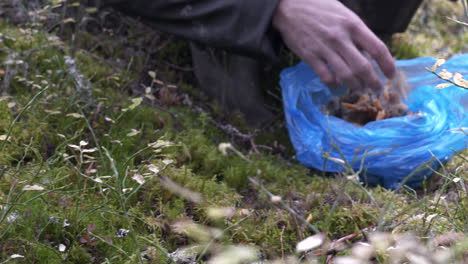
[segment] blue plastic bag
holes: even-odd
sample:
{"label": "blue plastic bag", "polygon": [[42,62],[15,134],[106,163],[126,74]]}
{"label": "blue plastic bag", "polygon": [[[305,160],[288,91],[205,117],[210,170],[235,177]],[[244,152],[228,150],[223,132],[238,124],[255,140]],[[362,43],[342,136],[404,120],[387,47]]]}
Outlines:
{"label": "blue plastic bag", "polygon": [[[468,90],[453,86],[436,91],[435,86],[444,82],[426,70],[436,62],[435,58],[426,57],[399,61],[396,65],[404,70],[413,89],[405,102],[413,113],[420,110],[421,114],[412,115],[371,122],[360,128],[337,117],[324,115],[321,111],[321,106],[328,103],[332,96],[331,91],[321,82],[316,74],[304,62],[281,72],[281,83],[287,125],[292,143],[297,153],[297,159],[306,166],[329,172],[344,172],[347,167],[360,172],[361,179],[371,185],[379,184],[391,189],[399,189],[402,182],[410,187],[417,188],[443,163],[449,160],[456,152],[467,148],[468,137],[461,129],[468,127],[468,118],[466,114],[468,103]],[[442,66],[450,72],[459,72],[468,76],[468,54],[453,57]]]}

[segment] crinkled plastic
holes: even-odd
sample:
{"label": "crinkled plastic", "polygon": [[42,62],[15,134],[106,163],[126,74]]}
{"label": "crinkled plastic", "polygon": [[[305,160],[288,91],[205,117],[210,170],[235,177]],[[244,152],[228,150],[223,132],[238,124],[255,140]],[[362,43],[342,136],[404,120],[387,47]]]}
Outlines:
{"label": "crinkled plastic", "polygon": [[[332,97],[331,91],[321,82],[316,74],[304,62],[281,72],[281,83],[287,125],[292,143],[297,153],[297,159],[306,166],[329,172],[343,172],[352,167],[354,171],[360,171],[361,179],[371,185],[378,184],[391,189],[401,188],[402,183],[414,188],[418,187],[442,164],[450,159],[456,152],[467,148],[468,136],[462,129],[468,127],[468,117],[466,113],[468,106],[468,91],[454,86],[443,89],[436,90],[434,86],[444,82],[426,70],[436,62],[436,58],[425,57],[398,61],[396,65],[405,71],[412,89],[405,103],[413,113],[420,111],[420,114],[406,116],[371,122],[360,128],[337,117],[325,115],[321,112],[321,105],[326,104]],[[454,56],[441,67],[453,73],[458,72],[468,75],[468,54]]]}

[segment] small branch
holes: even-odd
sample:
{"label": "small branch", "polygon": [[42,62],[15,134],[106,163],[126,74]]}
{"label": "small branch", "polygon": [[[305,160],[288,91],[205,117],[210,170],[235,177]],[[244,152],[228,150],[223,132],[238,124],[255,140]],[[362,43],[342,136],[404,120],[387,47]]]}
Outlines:
{"label": "small branch", "polygon": [[242,140],[247,142],[248,140],[249,142],[252,137],[253,136],[249,134],[245,134],[241,132],[235,127],[230,124],[222,124],[213,119],[209,119],[209,122],[216,126],[217,128],[221,130],[228,135],[232,137],[236,137]]}
{"label": "small branch", "polygon": [[[226,134],[231,137],[239,138],[240,139],[245,142],[250,142],[250,140],[254,135],[250,134],[246,134],[241,132],[235,127],[230,124],[223,124],[211,118],[208,118],[208,121]],[[199,114],[204,114],[206,113],[201,107],[197,106],[192,102],[187,94],[183,94],[183,105],[187,106],[195,112]]]}
{"label": "small branch", "polygon": [[468,87],[461,85],[460,85],[449,79],[444,78],[441,76],[436,72],[428,68],[425,69],[427,70],[431,73],[438,77],[440,79],[446,81],[451,84],[460,88],[467,89],[468,91]]}
{"label": "small branch", "polygon": [[67,67],[67,70],[71,77],[72,77],[76,87],[78,93],[86,97],[84,101],[92,101],[91,84],[78,69],[76,65],[76,62],[73,58],[69,56],[64,56],[65,63]]}
{"label": "small branch", "polygon": [[257,154],[258,154],[260,153],[258,149],[256,143],[255,145],[254,137],[251,137],[250,139],[250,143],[254,152]]}
{"label": "small branch", "polygon": [[455,22],[462,25],[467,26],[468,26],[468,23],[455,19],[447,16],[446,18]]}

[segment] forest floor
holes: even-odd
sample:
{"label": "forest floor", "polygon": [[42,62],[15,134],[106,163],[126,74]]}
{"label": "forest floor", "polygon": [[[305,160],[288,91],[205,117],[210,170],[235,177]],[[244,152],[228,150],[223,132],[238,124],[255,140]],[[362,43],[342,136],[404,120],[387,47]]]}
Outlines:
{"label": "forest floor", "polygon": [[[458,153],[418,190],[406,188],[397,192],[377,186],[366,186],[345,174],[332,175],[309,169],[295,161],[283,118],[263,130],[248,129],[238,113],[228,113],[196,91],[186,43],[155,32],[148,26],[114,12],[83,7],[78,3],[57,1],[33,10],[13,8],[9,14],[7,0],[0,7],[0,78],[0,263],[255,263],[387,263],[468,263],[468,153]],[[468,51],[468,33],[464,27],[446,18],[450,16],[463,20],[463,5],[459,2],[427,0],[406,33],[394,37],[392,52],[399,59],[427,56],[447,58],[454,54]],[[272,91],[272,106],[280,105]],[[288,56],[289,66],[297,60]],[[282,118],[280,106],[275,110]]]}

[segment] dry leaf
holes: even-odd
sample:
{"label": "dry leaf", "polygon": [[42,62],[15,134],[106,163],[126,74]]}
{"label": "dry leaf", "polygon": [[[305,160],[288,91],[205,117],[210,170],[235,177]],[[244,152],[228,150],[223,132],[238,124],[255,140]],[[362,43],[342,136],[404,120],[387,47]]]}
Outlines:
{"label": "dry leaf", "polygon": [[274,203],[278,203],[282,201],[282,197],[274,195],[274,196],[271,197],[271,202]]}
{"label": "dry leaf", "polygon": [[66,18],[68,19],[64,19],[62,22],[65,24],[70,23],[76,23],[75,19],[71,18]]}
{"label": "dry leaf", "polygon": [[160,148],[174,146],[175,144],[173,142],[161,140],[157,140],[159,141],[153,142],[148,144],[148,146],[154,149],[158,149]]}
{"label": "dry leaf", "polygon": [[102,179],[99,177],[94,179],[93,180],[93,181],[99,183],[103,183]]}
{"label": "dry leaf", "polygon": [[122,145],[124,144],[119,140],[111,140],[110,142],[115,144]]}
{"label": "dry leaf", "polygon": [[172,164],[174,161],[171,159],[165,159],[161,162],[166,165],[166,166]]}
{"label": "dry leaf", "polygon": [[328,157],[328,159],[337,163],[344,164],[345,164],[345,161],[341,159],[332,157]]}
{"label": "dry leaf", "polygon": [[463,87],[468,87],[468,83],[465,79],[464,81],[464,77],[461,73],[457,72],[456,72],[453,77],[453,82],[457,85]]}
{"label": "dry leaf", "polygon": [[133,110],[134,109],[142,103],[143,99],[144,98],[138,97],[140,98],[135,98],[131,100],[132,102],[132,104],[127,108],[122,109],[123,112],[124,110],[124,112],[129,110]]}
{"label": "dry leaf", "polygon": [[148,164],[148,169],[152,172],[156,174],[158,174],[160,171],[159,167],[155,166],[157,165],[150,164],[149,166]]}
{"label": "dry leaf", "polygon": [[443,79],[448,80],[452,78],[453,76],[454,75],[450,72],[449,72],[445,69],[444,69],[437,75]]}
{"label": "dry leaf", "polygon": [[96,227],[96,224],[92,223],[90,224],[88,224],[87,228],[87,232],[91,233],[95,231]]}
{"label": "dry leaf", "polygon": [[207,263],[210,264],[221,264],[242,263],[252,263],[258,259],[258,252],[255,248],[248,246],[242,245],[237,246],[230,246],[226,248],[218,254],[213,256]]}
{"label": "dry leaf", "polygon": [[176,183],[170,179],[166,177],[160,175],[159,177],[161,182],[161,185],[168,190],[181,196],[188,200],[193,202],[197,204],[200,204],[203,200],[202,196],[198,193],[190,190]]}
{"label": "dry leaf", "polygon": [[157,98],[151,94],[145,94],[145,97],[152,101],[153,101]]}
{"label": "dry leaf", "polygon": [[442,84],[438,84],[435,88],[436,89],[442,89],[452,86],[452,84],[450,83],[440,83]]}
{"label": "dry leaf", "polygon": [[438,60],[437,60],[435,64],[432,66],[431,70],[434,71],[446,62],[446,60],[444,59],[440,59]]}
{"label": "dry leaf", "polygon": [[43,111],[51,115],[57,115],[62,114],[62,112],[53,110],[45,110]]}
{"label": "dry leaf", "polygon": [[132,137],[137,135],[141,133],[141,131],[135,129],[131,129],[131,133],[130,131],[127,135],[128,137]]}
{"label": "dry leaf", "polygon": [[80,118],[84,118],[84,116],[80,114],[76,113],[70,113],[65,116],[69,117]]}
{"label": "dry leaf", "polygon": [[122,188],[122,193],[124,193],[124,194],[128,192],[130,192],[134,189],[132,188],[124,188],[123,190]]}
{"label": "dry leaf", "polygon": [[180,103],[181,97],[176,94],[178,93],[172,92],[174,91],[166,87],[164,87],[159,90],[159,100],[162,104],[167,105],[176,105]]}
{"label": "dry leaf", "polygon": [[297,244],[296,249],[297,252],[302,252],[310,250],[318,247],[324,243],[326,237],[325,234],[321,233],[320,233],[313,236],[311,236],[303,240]]}
{"label": "dry leaf", "polygon": [[77,145],[71,144],[66,145],[74,149],[81,151],[81,147]]}
{"label": "dry leaf", "polygon": [[207,209],[207,216],[213,219],[230,218],[234,216],[236,212],[234,208],[230,207],[212,207]]}
{"label": "dry leaf", "polygon": [[227,155],[228,154],[228,150],[233,148],[233,147],[231,143],[221,143],[218,145],[218,149],[223,155]]}
{"label": "dry leaf", "polygon": [[136,181],[137,183],[141,185],[145,183],[145,181],[144,177],[140,174],[134,174],[132,177],[132,179]]}
{"label": "dry leaf", "polygon": [[94,13],[95,13],[99,10],[97,8],[93,7],[91,8],[86,8],[86,12],[91,14]]}
{"label": "dry leaf", "polygon": [[45,188],[39,185],[25,185],[22,190],[25,191],[40,191],[45,190]]}
{"label": "dry leaf", "polygon": [[95,148],[90,148],[92,149],[83,149],[82,152],[85,153],[92,153],[97,151],[99,149]]}
{"label": "dry leaf", "polygon": [[111,119],[111,118],[106,116],[104,119],[105,119],[105,121],[113,123],[115,123],[115,121]]}
{"label": "dry leaf", "polygon": [[7,139],[7,135],[0,135],[0,141],[11,141],[11,137],[8,137]]}
{"label": "dry leaf", "polygon": [[92,174],[97,173],[97,170],[95,169],[88,169],[84,172],[87,174]]}

